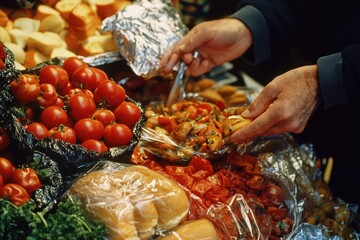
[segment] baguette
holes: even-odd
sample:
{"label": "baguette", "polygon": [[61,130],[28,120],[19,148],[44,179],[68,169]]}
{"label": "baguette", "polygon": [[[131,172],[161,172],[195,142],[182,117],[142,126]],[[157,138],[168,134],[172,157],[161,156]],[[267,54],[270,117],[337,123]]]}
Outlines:
{"label": "baguette", "polygon": [[80,4],[81,2],[81,0],[74,0],[70,1],[66,0],[61,0],[56,3],[55,8],[60,14],[63,18],[64,20],[68,20],[70,14],[76,6]]}
{"label": "baguette", "polygon": [[52,15],[60,15],[60,13],[55,9],[49,6],[44,4],[39,4],[37,8],[34,17],[34,19],[42,21],[45,18]]}

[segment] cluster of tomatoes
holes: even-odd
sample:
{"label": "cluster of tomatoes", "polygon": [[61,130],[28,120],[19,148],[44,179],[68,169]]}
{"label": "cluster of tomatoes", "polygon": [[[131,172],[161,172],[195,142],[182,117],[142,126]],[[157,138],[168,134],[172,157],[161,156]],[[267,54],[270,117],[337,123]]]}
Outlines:
{"label": "cluster of tomatoes", "polygon": [[135,104],[126,100],[126,93],[124,88],[108,77],[103,70],[90,66],[78,57],[69,57],[64,61],[62,66],[54,65],[46,65],[36,74],[22,74],[10,83],[11,91],[17,103],[25,109],[24,114],[25,118],[20,120],[26,129],[33,134],[40,140],[46,137],[56,138],[73,144],[79,143],[88,149],[100,153],[107,151],[109,147],[116,147],[128,145],[133,135],[132,129],[141,117],[141,109]]}
{"label": "cluster of tomatoes", "polygon": [[19,206],[25,203],[30,200],[31,194],[42,186],[41,182],[37,173],[34,169],[29,167],[19,168],[15,168],[9,159],[0,156],[0,198],[6,198],[14,204],[14,205]]}

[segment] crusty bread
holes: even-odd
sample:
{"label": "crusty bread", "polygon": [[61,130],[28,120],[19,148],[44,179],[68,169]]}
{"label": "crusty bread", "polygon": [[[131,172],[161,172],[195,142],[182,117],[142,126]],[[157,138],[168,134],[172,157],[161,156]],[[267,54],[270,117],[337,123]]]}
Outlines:
{"label": "crusty bread", "polygon": [[70,14],[77,5],[81,3],[81,0],[70,0],[72,1],[66,0],[61,0],[56,3],[55,8],[60,14],[63,18],[63,19],[67,20]]}
{"label": "crusty bread", "polygon": [[49,6],[44,4],[39,4],[41,5],[38,5],[35,12],[34,19],[40,20],[41,21],[45,18],[52,15],[60,15],[58,11],[55,9]]}
{"label": "crusty bread", "polygon": [[87,39],[90,36],[94,34],[97,29],[101,27],[101,20],[98,15],[94,12],[93,11],[90,6],[84,3],[80,3],[73,9],[68,18],[69,32],[72,32],[78,39],[83,40]]}
{"label": "crusty bread", "polygon": [[92,219],[105,224],[109,232],[109,239],[145,239],[152,235],[155,230],[168,230],[179,225],[183,221],[189,210],[189,201],[185,192],[172,180],[154,171],[142,166],[133,166],[112,172],[96,171],[90,173],[81,178],[72,185],[68,192],[68,196],[80,202]]}

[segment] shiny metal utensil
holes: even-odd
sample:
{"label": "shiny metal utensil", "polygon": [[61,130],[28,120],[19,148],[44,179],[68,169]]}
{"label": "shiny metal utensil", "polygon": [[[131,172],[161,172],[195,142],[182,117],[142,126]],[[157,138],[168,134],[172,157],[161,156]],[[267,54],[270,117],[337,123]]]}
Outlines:
{"label": "shiny metal utensil", "polygon": [[[188,76],[183,77],[188,66],[182,61],[181,61],[179,69],[174,81],[173,85],[167,99],[166,104],[167,107],[179,100],[185,99],[186,95],[186,86],[188,82]],[[198,57],[198,53],[196,50],[193,55],[193,59]]]}

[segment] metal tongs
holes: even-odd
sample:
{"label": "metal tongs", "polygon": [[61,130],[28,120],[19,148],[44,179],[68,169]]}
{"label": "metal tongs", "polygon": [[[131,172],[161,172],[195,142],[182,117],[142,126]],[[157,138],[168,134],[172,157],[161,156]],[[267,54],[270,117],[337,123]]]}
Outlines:
{"label": "metal tongs", "polygon": [[[188,76],[183,77],[188,66],[182,61],[181,61],[178,72],[175,78],[174,82],[167,99],[166,103],[166,107],[170,107],[169,106],[177,101],[185,99],[186,95],[186,86],[188,82]],[[198,53],[196,50],[193,55],[193,59],[198,57]]]}

